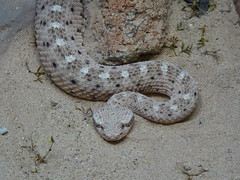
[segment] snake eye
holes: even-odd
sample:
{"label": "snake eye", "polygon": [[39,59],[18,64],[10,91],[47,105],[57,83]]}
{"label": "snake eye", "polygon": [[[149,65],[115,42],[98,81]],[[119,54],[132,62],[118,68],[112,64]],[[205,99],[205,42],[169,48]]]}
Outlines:
{"label": "snake eye", "polygon": [[100,129],[104,130],[104,127],[102,125],[98,124],[94,125],[97,127],[95,128],[102,128]]}

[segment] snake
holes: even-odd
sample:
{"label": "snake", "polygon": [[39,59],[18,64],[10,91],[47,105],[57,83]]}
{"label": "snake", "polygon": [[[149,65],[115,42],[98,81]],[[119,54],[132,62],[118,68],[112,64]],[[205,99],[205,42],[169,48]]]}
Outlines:
{"label": "snake", "polygon": [[[199,95],[197,84],[193,76],[175,64],[158,60],[151,60],[119,65],[103,65],[97,62],[89,55],[84,46],[84,41],[83,37],[84,31],[83,4],[78,0],[37,0],[35,23],[35,34],[37,49],[39,53],[39,58],[46,72],[50,78],[57,86],[70,95],[83,99],[95,101],[107,101],[104,106],[95,111],[92,116],[93,122],[95,128],[102,138],[108,141],[119,141],[127,135],[133,126],[134,118],[134,113],[146,119],[157,123],[166,124],[171,124],[183,121],[192,113],[196,106]],[[159,101],[145,94],[165,95],[170,98],[165,101]]]}

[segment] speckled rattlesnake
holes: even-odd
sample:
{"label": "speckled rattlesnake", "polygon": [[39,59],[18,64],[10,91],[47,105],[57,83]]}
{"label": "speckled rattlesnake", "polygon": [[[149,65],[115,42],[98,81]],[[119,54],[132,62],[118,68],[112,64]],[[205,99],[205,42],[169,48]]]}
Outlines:
{"label": "speckled rattlesnake", "polygon": [[[109,100],[107,105],[95,112],[93,116],[94,123],[97,130],[103,138],[109,141],[113,141],[121,139],[128,133],[132,126],[133,118],[133,112],[149,120],[165,124],[169,124],[181,121],[189,115],[195,107],[198,97],[198,91],[194,78],[175,64],[158,61],[149,61],[117,66],[108,66],[100,65],[91,58],[86,51],[83,45],[83,18],[80,14],[83,12],[83,7],[79,0],[38,0],[37,5],[37,15],[35,21],[36,39],[41,61],[46,71],[55,84],[68,93],[74,96],[85,99],[94,100]],[[153,93],[164,94],[170,97],[170,100],[163,102],[156,101],[140,93]]]}

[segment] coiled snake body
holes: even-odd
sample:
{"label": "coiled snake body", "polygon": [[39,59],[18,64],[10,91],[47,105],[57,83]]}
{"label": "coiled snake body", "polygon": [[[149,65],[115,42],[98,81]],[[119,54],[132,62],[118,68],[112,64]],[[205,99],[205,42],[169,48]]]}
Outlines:
{"label": "coiled snake body", "polygon": [[[85,99],[94,100],[108,100],[108,104],[97,111],[93,114],[94,123],[97,130],[103,138],[109,141],[113,141],[121,139],[128,133],[132,126],[133,118],[133,112],[149,120],[165,124],[169,124],[181,121],[189,115],[195,107],[198,97],[198,90],[194,78],[178,66],[171,63],[156,61],[149,61],[117,66],[105,66],[96,62],[89,56],[84,47],[83,42],[84,21],[81,15],[83,11],[83,7],[79,0],[38,0],[37,5],[37,15],[35,21],[36,38],[37,46],[40,55],[40,59],[46,71],[55,84],[68,93],[74,96]],[[140,93],[148,93],[163,94],[169,96],[170,100],[163,102],[156,101]]]}

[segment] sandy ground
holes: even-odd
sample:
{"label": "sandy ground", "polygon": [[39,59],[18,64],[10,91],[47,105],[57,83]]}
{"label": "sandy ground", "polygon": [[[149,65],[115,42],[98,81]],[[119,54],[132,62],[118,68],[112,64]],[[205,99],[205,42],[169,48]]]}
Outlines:
{"label": "sandy ground", "polygon": [[[136,115],[134,128],[124,140],[116,144],[108,143],[101,138],[94,129],[91,119],[75,107],[90,108],[94,111],[104,103],[101,102],[92,102],[74,98],[65,93],[55,86],[46,75],[40,76],[41,81],[34,81],[37,77],[28,71],[26,64],[28,62],[29,69],[35,72],[40,65],[38,54],[34,45],[34,33],[32,25],[14,36],[7,51],[0,56],[0,103],[0,127],[6,127],[10,131],[5,135],[0,135],[0,179],[9,180],[21,179],[52,180],[96,179],[129,179],[158,180],[184,180],[189,179],[198,180],[240,180],[240,174],[240,49],[240,27],[236,24],[238,16],[230,1],[224,0],[217,3],[217,9],[199,18],[195,17],[189,19],[189,14],[180,10],[185,3],[176,1],[172,5],[172,14],[169,20],[169,37],[176,36],[187,45],[194,43],[190,56],[184,53],[172,57],[168,55],[169,49],[165,49],[156,59],[177,63],[197,79],[201,97],[196,110],[192,116],[185,122],[167,126],[150,122]],[[51,151],[45,159],[46,163],[33,163],[38,153],[42,156],[47,152],[51,143],[49,141],[52,135],[55,141]],[[206,26],[205,38],[209,40],[204,47],[197,49],[197,41],[201,36],[200,27]],[[182,21],[184,27],[184,31],[176,31],[176,25]],[[35,146],[30,151],[31,141]]]}

